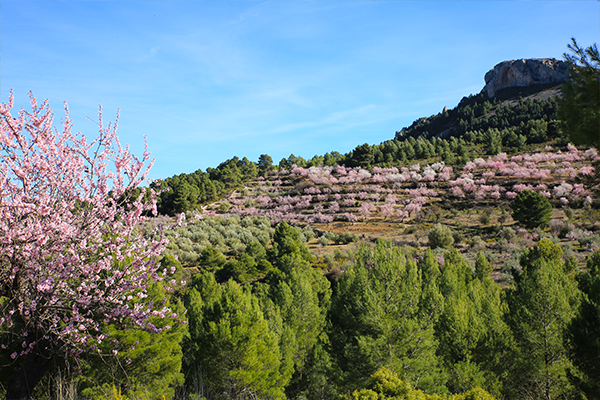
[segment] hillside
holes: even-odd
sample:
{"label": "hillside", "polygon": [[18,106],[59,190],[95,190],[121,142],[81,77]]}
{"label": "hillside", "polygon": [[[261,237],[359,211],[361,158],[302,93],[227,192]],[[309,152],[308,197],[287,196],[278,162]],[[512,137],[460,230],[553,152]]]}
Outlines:
{"label": "hillside", "polygon": [[[192,399],[233,400],[414,399],[461,400],[591,398],[600,390],[596,377],[600,363],[597,336],[600,307],[600,219],[598,192],[598,150],[570,145],[561,131],[564,101],[560,106],[561,124],[556,121],[558,86],[531,76],[532,71],[556,81],[548,71],[561,64],[550,60],[518,60],[499,64],[486,77],[486,86],[480,94],[463,98],[455,108],[419,120],[382,144],[361,144],[348,154],[333,152],[307,160],[293,155],[275,164],[266,153],[256,162],[235,157],[205,171],[178,175],[153,184],[159,194],[131,185],[106,186],[105,158],[100,158],[98,183],[90,179],[93,197],[72,196],[72,182],[80,182],[82,163],[44,163],[58,169],[67,164],[69,188],[54,214],[47,198],[24,201],[19,192],[5,210],[23,210],[21,233],[3,262],[6,277],[0,302],[6,312],[0,322],[0,394],[9,399]],[[53,174],[39,174],[36,161],[27,173],[13,166],[24,192],[31,192],[28,175],[50,177],[53,184],[66,185]],[[68,157],[82,153],[54,146],[49,126],[31,141]],[[55,238],[29,239],[32,225],[46,222]],[[121,148],[114,162],[130,175],[144,164],[121,159]],[[28,376],[42,356],[49,361],[30,389]],[[13,148],[34,149],[18,134],[19,145],[10,145],[7,163],[15,163]],[[25,128],[33,127],[41,121],[35,114]],[[86,176],[96,175],[99,168],[89,168]],[[26,281],[24,271],[39,279]],[[569,84],[563,86],[565,100],[569,95]]]}
{"label": "hillside", "polygon": [[434,224],[440,223],[453,229],[454,246],[470,260],[481,250],[486,251],[495,267],[497,281],[509,279],[506,275],[519,260],[514,245],[524,248],[533,243],[532,233],[518,227],[510,215],[510,203],[518,193],[526,189],[539,191],[549,198],[554,208],[550,232],[539,231],[533,235],[556,234],[581,263],[591,250],[595,249],[600,238],[595,235],[598,228],[598,218],[588,190],[580,183],[574,183],[576,178],[590,173],[592,162],[599,159],[595,150],[581,151],[572,146],[564,152],[547,147],[532,153],[509,156],[503,153],[485,158],[476,158],[461,168],[447,166],[440,162],[425,165],[414,163],[408,167],[388,168],[374,167],[371,171],[358,167],[296,167],[289,171],[274,171],[247,184],[224,199],[206,206],[203,215],[236,215],[240,217],[266,217],[274,224],[283,221],[300,226],[311,226],[318,235],[308,243],[311,251],[320,256],[344,248],[342,244],[334,245],[327,237],[327,232],[355,234],[363,240],[385,239],[406,247],[411,254],[428,247],[428,232]]}
{"label": "hillside", "polygon": [[[283,221],[316,231],[308,242],[311,252],[321,257],[355,247],[355,239],[367,240],[386,239],[405,247],[407,252],[415,254],[429,245],[428,233],[432,226],[439,223],[452,229],[455,247],[472,262],[478,250],[486,251],[495,268],[495,278],[498,282],[512,279],[508,271],[519,262],[513,238],[522,249],[532,244],[531,233],[519,228],[510,215],[510,203],[521,190],[530,189],[543,193],[554,205],[552,230],[581,264],[596,242],[597,216],[588,191],[579,180],[590,174],[597,154],[568,145],[558,129],[555,98],[561,95],[559,81],[564,80],[565,63],[548,60],[500,63],[486,75],[486,85],[479,94],[464,97],[455,108],[419,120],[395,133],[395,138],[377,145],[362,144],[348,154],[330,153],[307,160],[292,155],[275,166],[266,154],[256,163],[236,158],[224,162],[215,169],[169,178],[164,183],[172,189],[162,195],[159,209],[169,213],[190,211],[201,206],[204,216],[266,217],[274,224]],[[196,247],[197,255],[189,254],[183,259],[195,260],[209,243]],[[535,68],[547,68],[539,77],[531,75]],[[354,239],[337,239],[340,234],[354,234]],[[222,253],[232,255],[231,247],[221,247]],[[560,72],[553,75],[546,65],[552,66]],[[329,270],[336,264],[329,261]]]}
{"label": "hillside", "polygon": [[[223,390],[230,383],[213,374],[215,354],[230,359],[230,348],[244,351],[247,342],[229,341],[229,325],[244,327],[239,333],[266,326],[280,340],[266,345],[282,351],[280,371],[290,371],[285,384],[269,381],[264,391],[285,387],[285,398],[386,398],[435,393],[434,398],[498,398],[517,399],[533,393],[566,393],[575,390],[567,372],[579,360],[567,353],[570,329],[580,329],[582,349],[595,334],[570,324],[588,320],[578,314],[578,296],[591,291],[584,283],[594,279],[600,246],[600,222],[597,197],[589,185],[600,157],[595,149],[578,148],[568,143],[558,128],[555,117],[559,86],[502,88],[492,100],[481,95],[464,98],[456,108],[415,122],[394,139],[377,145],[364,144],[347,154],[332,153],[307,160],[292,155],[275,166],[266,154],[256,164],[235,158],[198,175],[211,182],[212,177],[226,177],[222,197],[187,211],[188,223],[167,233],[170,240],[163,262],[174,271],[172,287],[190,301],[191,337],[202,346],[192,347],[194,360],[207,368],[191,378],[208,382],[200,391]],[[512,207],[522,194],[535,193],[539,203],[548,202],[545,222],[533,229],[513,219]],[[278,363],[260,359],[243,369],[259,374]],[[192,181],[180,175],[178,187],[192,193]],[[248,380],[245,387],[261,387],[266,378]],[[247,322],[240,317],[256,313],[266,319]],[[182,196],[177,204],[190,204],[193,198]],[[557,356],[549,362],[543,355],[546,350]],[[285,367],[283,361],[295,359],[294,367]],[[266,335],[251,339],[260,346]],[[218,371],[239,367],[221,366]]]}

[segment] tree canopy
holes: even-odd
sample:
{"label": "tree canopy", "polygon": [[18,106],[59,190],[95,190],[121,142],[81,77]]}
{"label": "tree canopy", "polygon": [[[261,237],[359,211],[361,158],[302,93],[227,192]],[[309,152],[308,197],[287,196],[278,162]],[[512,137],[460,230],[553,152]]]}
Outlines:
{"label": "tree canopy", "polygon": [[83,135],[71,133],[72,124],[66,104],[62,132],[53,129],[53,115],[47,101],[39,104],[31,94],[31,112],[22,111],[15,116],[11,112],[14,103],[12,93],[9,102],[0,105],[0,259],[0,337],[2,348],[10,351],[11,365],[17,369],[8,385],[7,398],[27,398],[54,358],[78,357],[89,350],[97,352],[106,334],[106,328],[110,323],[120,330],[126,326],[158,332],[162,330],[148,321],[153,312],[165,317],[173,314],[169,308],[154,310],[145,302],[147,285],[159,280],[157,259],[164,249],[165,241],[139,236],[137,228],[145,213],[157,212],[152,194],[147,202],[145,192],[135,190],[144,180],[150,168],[144,165],[149,156],[146,151],[140,160],[120,145],[116,133],[116,123],[105,125],[99,110],[99,135],[89,143]]}
{"label": "tree canopy", "polygon": [[559,101],[558,117],[560,118],[562,129],[574,143],[600,148],[600,56],[597,43],[585,48],[580,47],[574,38],[568,46],[571,53],[564,53],[565,60],[572,66],[570,79],[562,87],[563,96]]}
{"label": "tree canopy", "polygon": [[514,200],[511,206],[513,213],[513,218],[516,220],[522,225],[528,228],[534,228],[542,225],[546,225],[550,220],[552,215],[552,206],[547,198],[542,194],[538,192],[530,190],[523,190]]}

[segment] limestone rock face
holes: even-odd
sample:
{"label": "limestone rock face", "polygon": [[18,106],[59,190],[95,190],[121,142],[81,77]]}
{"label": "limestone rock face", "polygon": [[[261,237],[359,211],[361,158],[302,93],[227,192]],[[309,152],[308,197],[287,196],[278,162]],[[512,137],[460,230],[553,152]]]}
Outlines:
{"label": "limestone rock face", "polygon": [[498,64],[491,70],[485,74],[485,86],[481,91],[492,99],[499,90],[511,87],[523,87],[541,84],[561,83],[567,80],[569,76],[569,66],[566,62],[554,59],[523,59],[517,60],[504,61]]}

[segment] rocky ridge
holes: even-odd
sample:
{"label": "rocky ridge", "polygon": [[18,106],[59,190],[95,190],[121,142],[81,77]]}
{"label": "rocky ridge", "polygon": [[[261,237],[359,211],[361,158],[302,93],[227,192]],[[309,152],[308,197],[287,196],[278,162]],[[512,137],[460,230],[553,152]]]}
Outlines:
{"label": "rocky ridge", "polygon": [[498,64],[492,69],[485,74],[485,85],[481,92],[483,94],[490,98],[495,97],[499,91],[509,88],[520,87],[527,87],[537,85],[559,84],[567,80],[569,76],[569,64],[560,60],[545,58],[547,59],[525,59],[504,61]]}

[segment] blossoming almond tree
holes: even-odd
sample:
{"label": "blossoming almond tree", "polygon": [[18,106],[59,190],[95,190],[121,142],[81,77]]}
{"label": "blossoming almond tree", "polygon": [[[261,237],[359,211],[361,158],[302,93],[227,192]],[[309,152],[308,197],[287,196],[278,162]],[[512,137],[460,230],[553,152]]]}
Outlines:
{"label": "blossoming almond tree", "polygon": [[0,367],[16,370],[7,387],[7,399],[28,398],[55,358],[76,357],[87,351],[96,351],[105,337],[103,327],[109,324],[155,329],[147,320],[152,315],[176,317],[167,309],[159,309],[143,301],[147,285],[160,279],[157,273],[157,257],[164,249],[165,241],[151,241],[138,234],[136,229],[146,214],[156,212],[156,203],[152,191],[149,199],[143,190],[134,190],[145,181],[151,162],[146,167],[149,155],[146,150],[141,160],[120,145],[116,132],[117,123],[104,125],[100,108],[98,124],[100,134],[90,142],[81,134],[73,134],[67,104],[61,130],[53,128],[53,115],[47,101],[39,105],[30,93],[31,112],[22,111],[11,115],[14,99],[11,91],[9,102],[0,104],[0,355],[9,362]]}

